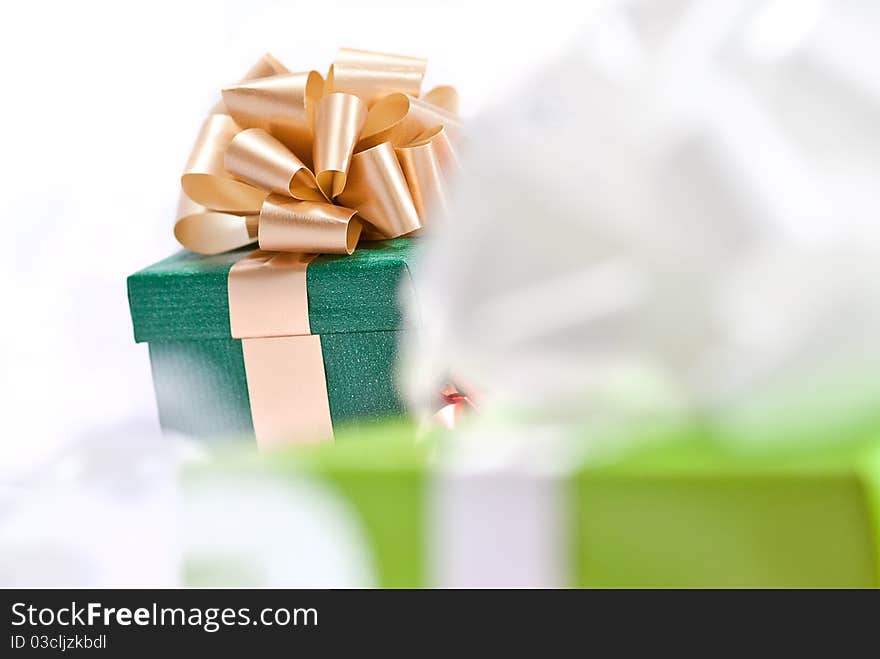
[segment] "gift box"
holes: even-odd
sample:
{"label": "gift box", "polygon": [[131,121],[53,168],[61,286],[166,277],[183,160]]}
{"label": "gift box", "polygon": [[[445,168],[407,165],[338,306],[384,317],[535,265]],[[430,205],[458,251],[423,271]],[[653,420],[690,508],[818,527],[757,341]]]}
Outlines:
{"label": "gift box", "polygon": [[425,228],[430,209],[445,205],[448,178],[458,167],[453,143],[460,127],[457,92],[447,85],[421,93],[427,62],[422,58],[341,48],[324,78],[317,70],[292,71],[267,53],[237,82],[223,88],[222,98],[204,119],[181,177],[181,196],[173,234],[187,250],[129,277],[128,290],[136,341],[148,342],[162,428],[198,435],[253,432],[260,447],[332,438],[339,423],[399,413],[403,405],[392,378],[402,329],[399,296],[411,293],[408,265],[415,237]]}
{"label": "gift box", "polygon": [[[541,469],[494,460],[470,463],[443,459],[443,445],[413,441],[413,429],[400,421],[375,427],[331,449],[305,447],[254,459],[228,455],[190,469],[185,480],[188,505],[186,580],[193,585],[427,586],[712,587],[878,587],[880,579],[880,441],[870,437],[809,448],[792,446],[776,449],[732,448],[693,431],[602,464],[582,463],[559,469]],[[290,522],[279,526],[277,513],[266,503],[269,484],[272,497]],[[239,517],[229,515],[239,500]]]}
{"label": "gift box", "polygon": [[[128,291],[135,341],[148,343],[161,425],[165,429],[196,435],[248,434],[254,430],[242,339],[232,338],[228,289],[230,268],[253,249],[247,248],[210,256],[182,251],[128,277]],[[403,403],[393,377],[403,328],[402,304],[413,291],[408,269],[417,240],[402,238],[392,240],[365,243],[350,256],[318,255],[306,268],[308,319],[311,335],[319,338],[326,393],[319,391],[323,383],[301,385],[318,387],[317,397],[326,396],[333,425],[402,413]],[[283,408],[300,393],[280,387],[273,404]],[[286,369],[295,380],[300,362],[272,364],[283,374]]]}

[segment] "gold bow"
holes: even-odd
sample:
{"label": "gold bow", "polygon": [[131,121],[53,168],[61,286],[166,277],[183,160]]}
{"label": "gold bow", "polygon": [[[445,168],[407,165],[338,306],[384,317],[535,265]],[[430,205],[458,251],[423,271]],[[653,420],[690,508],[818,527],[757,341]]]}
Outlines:
{"label": "gold bow", "polygon": [[445,204],[446,178],[457,165],[453,145],[460,131],[457,92],[445,85],[419,95],[426,64],[424,59],[340,48],[325,80],[317,71],[292,73],[268,53],[248,72],[242,81],[221,91],[223,98],[204,122],[181,179],[183,191],[174,233],[180,243],[192,251],[212,255],[259,241],[260,249],[272,251],[351,254],[359,239],[384,239],[413,234],[423,227],[428,207]]}

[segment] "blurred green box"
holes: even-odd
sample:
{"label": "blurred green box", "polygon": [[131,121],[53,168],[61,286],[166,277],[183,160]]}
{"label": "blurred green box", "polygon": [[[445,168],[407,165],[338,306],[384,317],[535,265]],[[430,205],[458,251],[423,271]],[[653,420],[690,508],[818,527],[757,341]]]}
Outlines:
{"label": "blurred green box", "polygon": [[[575,466],[564,475],[544,476],[562,495],[565,526],[565,585],[580,587],[878,587],[880,575],[880,442],[871,438],[833,442],[810,448],[790,446],[769,450],[728,446],[700,433],[684,433],[679,438],[651,443],[621,459],[600,465]],[[437,585],[431,549],[432,481],[438,472],[438,443],[412,441],[413,427],[391,422],[359,433],[354,440],[344,433],[335,447],[318,447],[244,460],[231,456],[212,467],[199,468],[190,476],[248,471],[264,478],[319,480],[346,502],[364,530],[379,586],[414,587]],[[222,571],[209,578],[190,562],[191,582],[204,585],[225,583]]]}
{"label": "blurred green box", "polygon": [[793,448],[772,452],[732,451],[704,439],[652,449],[611,466],[581,469],[573,480],[574,583],[585,587],[878,587],[880,579],[880,442],[867,441],[802,450]]}

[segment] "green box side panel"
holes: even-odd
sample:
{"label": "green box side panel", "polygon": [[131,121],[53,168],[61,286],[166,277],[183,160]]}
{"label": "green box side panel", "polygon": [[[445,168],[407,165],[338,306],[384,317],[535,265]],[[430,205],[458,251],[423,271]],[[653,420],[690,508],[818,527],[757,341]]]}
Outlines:
{"label": "green box side panel", "polygon": [[413,286],[408,267],[416,251],[417,240],[399,238],[392,240],[363,243],[351,256],[320,255],[308,266],[307,275],[310,326],[312,334],[326,335],[332,333],[359,332],[399,329],[403,323],[402,302],[413,295]]}
{"label": "green box side panel", "polygon": [[[249,434],[253,433],[241,341],[232,339],[208,339],[200,341],[163,341],[150,343],[150,356],[162,428],[196,435],[216,435]],[[321,336],[331,413],[335,425],[403,413],[403,403],[394,379],[400,331],[382,331]]]}
{"label": "green box side panel", "polygon": [[[433,449],[430,441],[414,441],[417,426],[411,418],[403,417],[346,427],[338,432],[336,444],[293,447],[283,453],[263,454],[267,467],[289,477],[314,476],[333,484],[357,515],[371,547],[373,563],[379,586],[388,588],[425,586],[427,573],[425,543],[425,507],[428,466]],[[233,460],[234,469],[240,468],[241,460]]]}
{"label": "green box side panel", "polygon": [[335,484],[358,514],[373,551],[374,566],[378,579],[378,586],[386,588],[413,588],[426,586],[426,576],[423,520],[424,516],[425,479],[421,469],[378,469],[368,470],[354,469],[350,470],[335,470],[326,474],[327,478]]}
{"label": "green box side panel", "polygon": [[872,515],[872,538],[875,554],[878,558],[875,563],[875,584],[880,588],[880,446],[877,446],[864,454],[858,468],[859,473],[862,479],[866,497],[869,503]]}
{"label": "green box side panel", "polygon": [[[313,334],[391,330],[401,327],[401,297],[413,294],[407,266],[417,248],[415,239],[399,239],[364,243],[350,256],[320,255],[307,268],[310,325]],[[128,277],[128,294],[136,342],[181,340],[222,339],[230,337],[227,280],[229,268],[253,248],[246,248],[209,257],[184,250]]]}
{"label": "green box side panel", "polygon": [[227,290],[228,272],[234,262],[252,250],[246,248],[212,256],[199,255],[184,250],[128,277],[127,283],[129,303],[136,342],[148,342],[231,338]]}
{"label": "green box side panel", "polygon": [[335,426],[360,420],[402,414],[404,410],[402,399],[396,382],[395,373],[398,361],[398,344],[403,332],[395,331],[378,331],[374,332],[322,335],[321,339],[331,414]]}
{"label": "green box side panel", "polygon": [[877,557],[874,539],[874,515],[860,479],[855,473],[825,474],[678,474],[605,475],[585,472],[573,479],[571,520],[574,583],[580,587],[876,587]]}
{"label": "green box side panel", "polygon": [[[270,452],[257,452],[233,443],[219,448],[210,460],[187,465],[183,471],[184,493],[190,498],[205,486],[226,489],[228,483],[251,492],[253,485],[293,483],[296,489],[305,484],[307,493],[317,485],[337,496],[345,511],[352,513],[364,543],[377,587],[416,587],[425,585],[427,572],[424,539],[426,473],[433,447],[430,441],[413,442],[417,426],[411,418],[398,418],[344,429],[337,433],[337,442],[332,445],[324,443],[292,446]],[[221,544],[204,546],[198,553],[187,553],[184,579],[189,586],[264,586],[267,572],[260,556],[252,553],[226,552]],[[295,513],[280,532],[299,537],[293,542],[308,544],[312,536],[303,534]],[[219,534],[234,532],[225,525],[226,511],[221,508],[213,518],[198,516],[210,526],[220,522],[225,528]],[[284,560],[284,552],[269,546],[270,560]],[[326,503],[317,507],[331,513],[330,525],[335,504],[325,509]],[[209,491],[206,502],[216,501]],[[275,523],[282,518],[274,514]],[[315,505],[313,499],[304,505]]]}
{"label": "green box side panel", "polygon": [[166,430],[173,430],[193,435],[222,436],[240,434],[251,434],[253,430],[241,344],[237,339],[195,341],[163,341],[149,344],[151,364],[161,427]]}

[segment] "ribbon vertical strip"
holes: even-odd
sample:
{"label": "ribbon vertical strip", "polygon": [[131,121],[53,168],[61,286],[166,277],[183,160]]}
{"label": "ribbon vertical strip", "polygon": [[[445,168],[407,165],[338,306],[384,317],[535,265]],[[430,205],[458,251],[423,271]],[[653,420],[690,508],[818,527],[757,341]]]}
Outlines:
{"label": "ribbon vertical strip", "polygon": [[230,327],[233,338],[241,339],[252,419],[258,447],[269,448],[287,444],[333,440],[333,431],[320,336],[310,334],[306,270],[314,255],[265,252],[258,250],[242,258],[231,267],[228,277]]}

